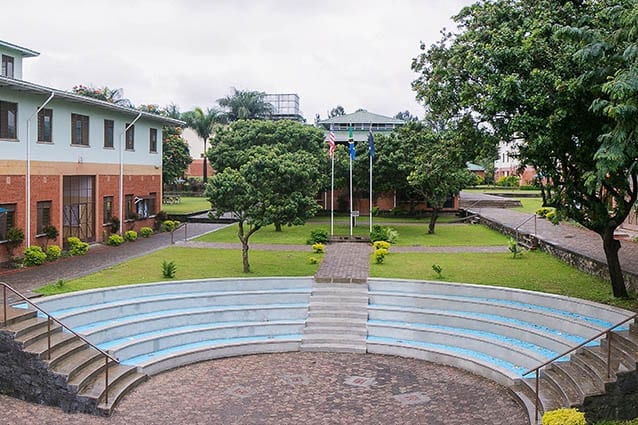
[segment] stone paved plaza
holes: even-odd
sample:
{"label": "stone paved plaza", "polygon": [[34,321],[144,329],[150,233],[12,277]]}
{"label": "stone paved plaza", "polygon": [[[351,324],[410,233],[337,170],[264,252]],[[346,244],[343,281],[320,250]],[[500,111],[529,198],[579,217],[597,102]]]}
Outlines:
{"label": "stone paved plaza", "polygon": [[226,424],[337,424],[520,425],[528,424],[523,410],[507,390],[490,381],[463,371],[418,360],[387,356],[326,353],[286,353],[227,358],[187,366],[155,376],[125,397],[109,419],[80,414],[66,414],[58,408],[36,405],[0,395],[0,406],[5,424],[127,425]]}

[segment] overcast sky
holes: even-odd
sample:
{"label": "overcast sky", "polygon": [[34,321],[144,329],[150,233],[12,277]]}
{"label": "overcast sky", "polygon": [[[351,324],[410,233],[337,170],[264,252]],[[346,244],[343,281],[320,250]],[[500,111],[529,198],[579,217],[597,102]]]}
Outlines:
{"label": "overcast sky", "polygon": [[295,0],[90,0],[22,0],[2,2],[0,39],[40,52],[40,57],[25,59],[23,76],[25,80],[67,91],[77,84],[123,88],[125,96],[135,104],[177,104],[183,112],[196,106],[215,107],[216,100],[230,93],[231,87],[275,93],[298,93],[301,110],[310,123],[318,113],[325,119],[328,111],[341,104],[349,114],[359,108],[391,116],[404,109],[422,118],[422,107],[416,102],[409,83],[417,76],[410,69],[411,59],[419,54],[420,40],[429,44],[440,39],[440,29],[452,27],[450,17],[474,0],[327,0],[317,1]]}

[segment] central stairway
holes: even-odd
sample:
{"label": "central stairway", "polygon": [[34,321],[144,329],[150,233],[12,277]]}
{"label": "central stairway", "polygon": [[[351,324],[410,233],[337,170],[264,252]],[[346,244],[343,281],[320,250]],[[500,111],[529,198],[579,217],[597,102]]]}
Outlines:
{"label": "central stairway", "polygon": [[368,284],[320,283],[314,283],[309,303],[308,316],[302,335],[300,351],[312,351],[366,353],[366,345],[368,310]]}

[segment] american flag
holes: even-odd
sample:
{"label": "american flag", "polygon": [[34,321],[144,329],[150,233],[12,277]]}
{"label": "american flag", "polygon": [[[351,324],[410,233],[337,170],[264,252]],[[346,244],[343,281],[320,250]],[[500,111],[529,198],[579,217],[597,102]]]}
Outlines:
{"label": "american flag", "polygon": [[328,153],[330,158],[332,159],[334,155],[335,149],[336,149],[335,136],[333,129],[333,125],[331,123],[328,141],[329,145],[329,149]]}

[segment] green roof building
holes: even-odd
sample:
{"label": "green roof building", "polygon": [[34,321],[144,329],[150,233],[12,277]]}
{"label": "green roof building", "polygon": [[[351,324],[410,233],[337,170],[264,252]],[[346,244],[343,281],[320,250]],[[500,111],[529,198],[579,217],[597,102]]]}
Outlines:
{"label": "green roof building", "polygon": [[347,143],[349,139],[349,127],[352,126],[353,130],[353,137],[354,141],[367,141],[369,131],[371,128],[373,133],[388,133],[405,124],[405,121],[398,119],[368,112],[362,109],[354,113],[337,116],[324,120],[318,121],[318,127],[323,128],[327,138],[332,125],[335,136],[336,143]]}

